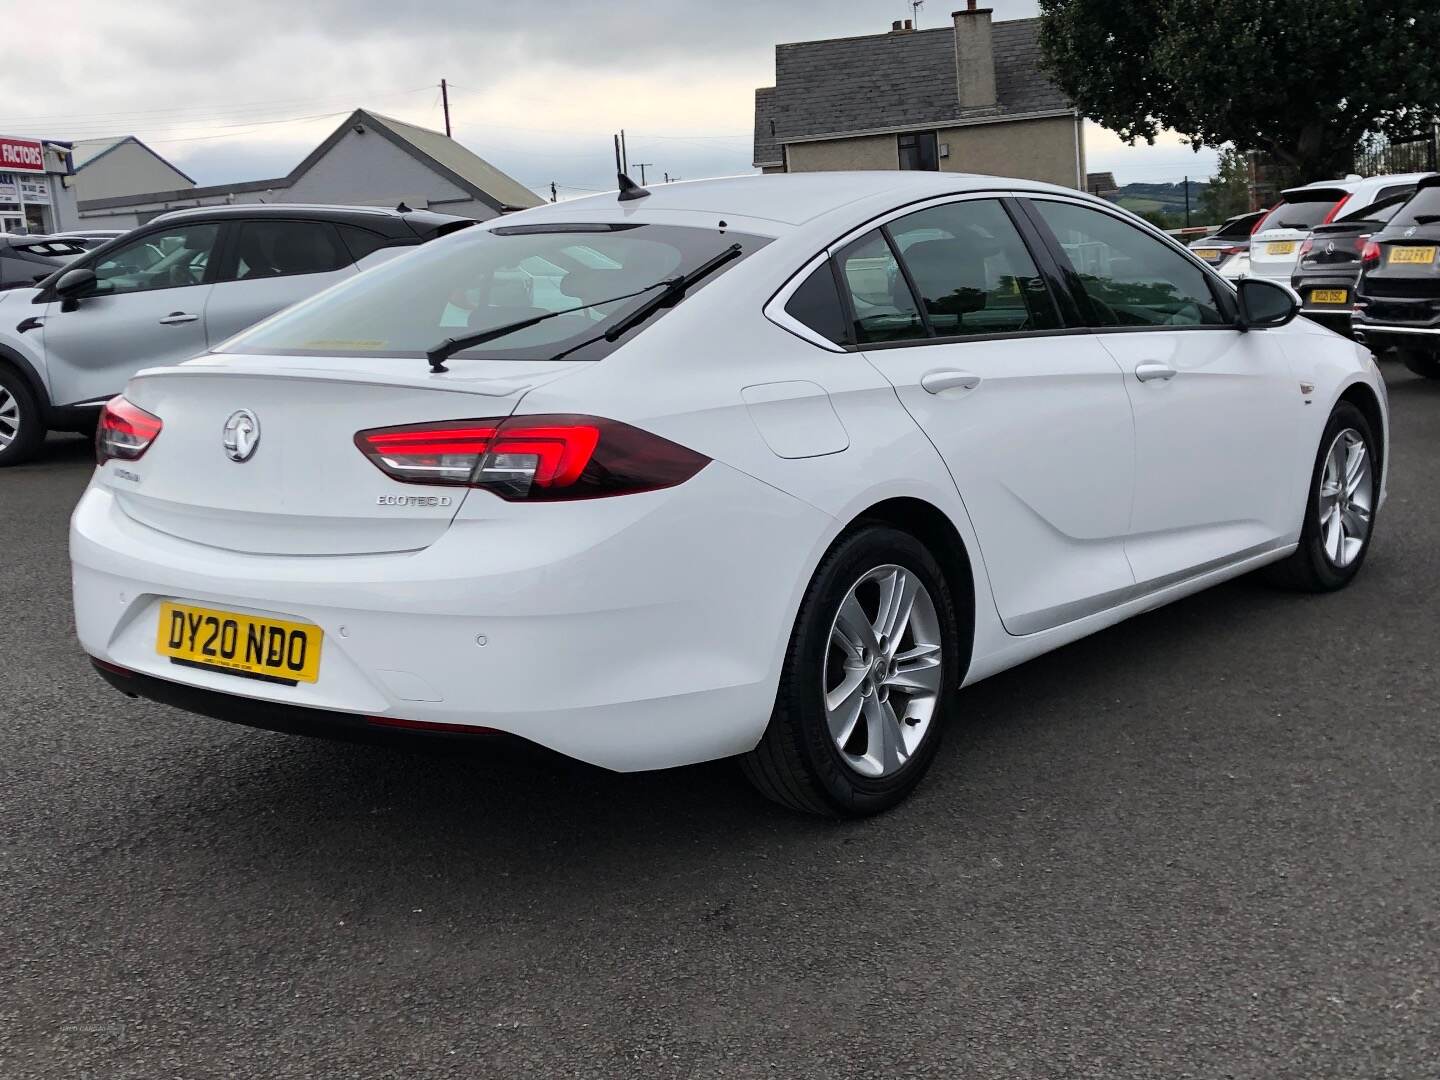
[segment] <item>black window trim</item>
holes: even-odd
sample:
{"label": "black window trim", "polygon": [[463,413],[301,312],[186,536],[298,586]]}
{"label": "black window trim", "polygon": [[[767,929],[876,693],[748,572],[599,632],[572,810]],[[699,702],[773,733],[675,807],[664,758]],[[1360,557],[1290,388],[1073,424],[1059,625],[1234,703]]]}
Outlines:
{"label": "black window trim", "polygon": [[[854,353],[882,349],[1033,338],[1067,337],[1095,333],[1096,329],[1085,323],[1069,286],[1040,234],[1031,224],[1026,199],[1050,194],[1007,185],[925,195],[886,209],[845,230],[791,274],[762,306],[762,313],[777,326],[830,353]],[[1006,207],[1033,261],[1044,276],[1065,325],[1055,330],[1035,330],[975,335],[952,335],[860,344],[851,341],[843,345],[827,341],[784,311],[784,305],[822,260],[829,260],[849,327],[854,325],[854,311],[837,257],[846,246],[891,222],[931,207],[981,199],[998,200]],[[1219,280],[1207,266],[1190,256],[1213,280]],[[1061,200],[1084,206],[1096,205],[1086,199]]]}
{"label": "black window trim", "polygon": [[[1230,287],[1214,270],[1167,234],[1141,219],[1087,201],[1049,193],[1023,193],[1018,198],[1020,205],[1051,258],[1059,269],[1088,332],[1099,334],[1213,331],[1239,332],[1238,304]],[[1230,321],[1216,324],[1193,324],[1146,326],[1112,326],[1101,323],[1092,306],[1077,272],[1034,203],[1046,201],[1082,207],[1107,216],[1161,242],[1200,270],[1219,311]]]}

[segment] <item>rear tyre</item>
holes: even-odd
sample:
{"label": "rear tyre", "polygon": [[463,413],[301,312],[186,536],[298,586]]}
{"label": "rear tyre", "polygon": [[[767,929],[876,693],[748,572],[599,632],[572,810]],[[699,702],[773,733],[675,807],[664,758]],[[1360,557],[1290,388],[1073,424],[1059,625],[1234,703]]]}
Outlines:
{"label": "rear tyre", "polygon": [[1358,574],[1370,547],[1383,463],[1379,456],[1379,444],[1366,416],[1350,402],[1341,402],[1334,410],[1323,434],[1311,480],[1299,548],[1288,558],[1271,569],[1272,581],[1286,587],[1309,592],[1329,592],[1345,587]]}
{"label": "rear tyre", "polygon": [[744,773],[765,796],[792,809],[832,817],[862,817],[883,811],[902,801],[923,777],[938,749],[944,720],[960,677],[957,615],[950,590],[935,557],[914,537],[888,525],[864,524],[839,539],[819,565],[803,600],[789,645],[772,718],[758,747],[740,760]]}
{"label": "rear tyre", "polygon": [[12,369],[0,366],[0,468],[19,464],[32,458],[40,448],[45,436],[45,429],[42,423],[37,399],[25,379]]}
{"label": "rear tyre", "polygon": [[1429,379],[1440,379],[1440,357],[1433,353],[1409,347],[1401,347],[1397,349],[1398,357],[1407,369],[1416,374]]}

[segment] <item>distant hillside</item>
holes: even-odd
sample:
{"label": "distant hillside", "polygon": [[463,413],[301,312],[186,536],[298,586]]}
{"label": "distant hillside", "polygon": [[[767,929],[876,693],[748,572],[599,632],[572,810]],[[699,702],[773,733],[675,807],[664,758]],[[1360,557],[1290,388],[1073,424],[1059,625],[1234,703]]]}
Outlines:
{"label": "distant hillside", "polygon": [[[1123,186],[1114,194],[1106,194],[1107,198],[1136,213],[1159,212],[1170,214],[1183,214],[1185,207],[1185,192],[1183,183],[1132,183]],[[1189,185],[1192,212],[1198,208],[1201,195],[1208,186],[1207,182],[1192,180]]]}

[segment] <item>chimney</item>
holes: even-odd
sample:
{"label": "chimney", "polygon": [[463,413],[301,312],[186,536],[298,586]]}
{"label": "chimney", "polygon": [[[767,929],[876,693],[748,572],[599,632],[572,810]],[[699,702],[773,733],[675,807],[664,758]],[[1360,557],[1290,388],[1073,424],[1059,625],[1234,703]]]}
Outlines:
{"label": "chimney", "polygon": [[959,104],[962,110],[992,108],[997,105],[994,55],[993,51],[991,9],[977,8],[976,0],[967,0],[967,9],[952,13],[956,47],[957,85]]}

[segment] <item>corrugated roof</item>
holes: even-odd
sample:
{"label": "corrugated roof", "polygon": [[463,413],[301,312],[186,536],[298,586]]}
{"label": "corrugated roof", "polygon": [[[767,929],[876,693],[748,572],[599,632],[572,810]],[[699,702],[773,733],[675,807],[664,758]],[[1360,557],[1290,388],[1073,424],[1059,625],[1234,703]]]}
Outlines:
{"label": "corrugated roof", "polygon": [[421,127],[366,110],[368,116],[433,160],[477,188],[487,193],[507,208],[527,208],[539,205],[545,200],[444,133]]}
{"label": "corrugated roof", "polygon": [[[962,119],[1014,116],[1068,110],[1074,106],[1042,69],[1038,38],[1039,18],[998,22],[992,26],[998,104],[994,109],[962,111],[958,101],[954,27],[785,44],[776,46],[776,87],[757,92],[755,162],[779,159],[780,150],[768,142],[770,118],[774,120],[777,143],[816,137],[909,127],[931,127]],[[769,111],[762,131],[762,109]]]}

